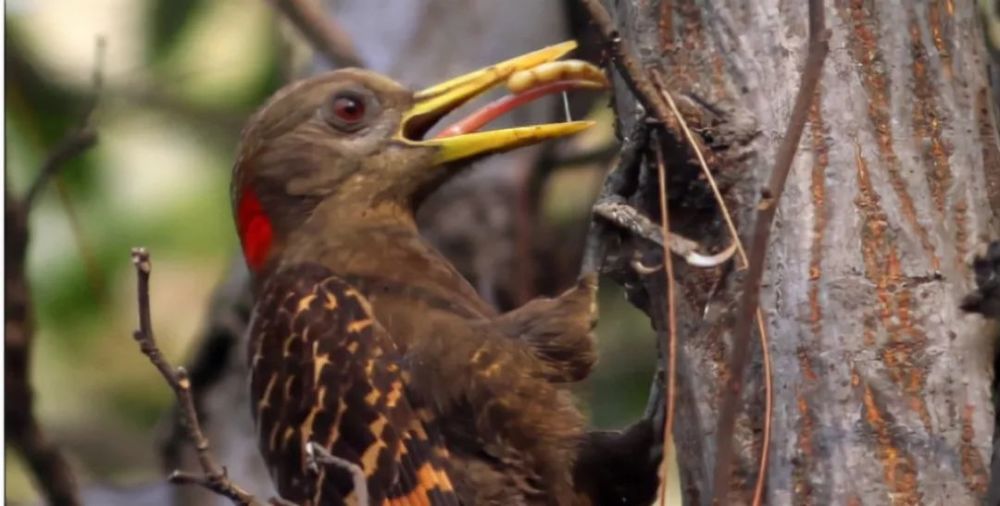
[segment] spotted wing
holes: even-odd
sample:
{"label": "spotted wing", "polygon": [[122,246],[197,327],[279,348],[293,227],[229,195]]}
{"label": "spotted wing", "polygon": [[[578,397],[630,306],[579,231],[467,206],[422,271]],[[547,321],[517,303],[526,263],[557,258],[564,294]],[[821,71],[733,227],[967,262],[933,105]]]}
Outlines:
{"label": "spotted wing", "polygon": [[376,321],[365,297],[321,266],[309,264],[287,268],[271,276],[258,297],[250,330],[251,391],[260,447],[281,497],[303,506],[351,504],[458,506],[458,501],[444,466],[448,455],[432,423],[406,390],[399,354],[390,336]]}

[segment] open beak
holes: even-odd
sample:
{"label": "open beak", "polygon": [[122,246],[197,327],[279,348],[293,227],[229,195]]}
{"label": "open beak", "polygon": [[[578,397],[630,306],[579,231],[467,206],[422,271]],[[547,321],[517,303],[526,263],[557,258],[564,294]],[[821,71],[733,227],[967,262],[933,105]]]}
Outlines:
{"label": "open beak", "polygon": [[[538,50],[447,81],[415,93],[413,107],[404,113],[396,139],[407,144],[437,148],[436,161],[438,165],[511,149],[577,133],[593,125],[592,121],[570,121],[559,123],[533,125],[489,131],[475,131],[490,121],[525,103],[545,95],[578,88],[603,89],[608,87],[606,79],[597,68],[583,62],[571,61],[552,63],[576,48],[576,41],[568,41]],[[513,93],[486,106],[442,132],[436,138],[424,140],[423,136],[444,116],[474,98],[482,95],[502,83],[506,83]]]}

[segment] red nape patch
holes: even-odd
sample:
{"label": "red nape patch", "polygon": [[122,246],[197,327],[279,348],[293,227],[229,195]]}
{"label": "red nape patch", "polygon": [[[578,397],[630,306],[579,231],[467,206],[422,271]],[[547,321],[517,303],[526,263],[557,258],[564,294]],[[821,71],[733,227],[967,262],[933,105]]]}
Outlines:
{"label": "red nape patch", "polygon": [[271,222],[265,215],[260,201],[256,193],[248,186],[243,188],[237,210],[237,225],[244,256],[249,267],[253,270],[259,270],[265,263],[272,245],[273,237],[273,231]]}

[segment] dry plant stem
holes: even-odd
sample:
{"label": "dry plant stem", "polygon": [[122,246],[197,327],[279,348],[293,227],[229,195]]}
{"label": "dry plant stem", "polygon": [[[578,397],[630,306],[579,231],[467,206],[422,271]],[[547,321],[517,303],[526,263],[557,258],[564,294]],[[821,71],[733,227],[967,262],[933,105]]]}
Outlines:
{"label": "dry plant stem", "polygon": [[762,310],[758,306],[754,312],[760,338],[762,352],[763,372],[765,383],[765,408],[761,455],[758,467],[758,473],[752,506],[760,506],[763,502],[763,493],[766,480],[770,448],[772,415],[773,411],[772,368],[771,359],[769,351],[769,341]]}
{"label": "dry plant stem", "polygon": [[271,0],[272,4],[289,20],[308,42],[316,52],[320,54],[332,65],[336,67],[362,67],[363,63],[358,55],[350,38],[338,24],[321,10],[319,3],[308,0]]}
{"label": "dry plant stem", "polygon": [[715,180],[711,172],[697,139],[690,130],[685,119],[679,110],[660,74],[655,70],[650,73],[661,94],[667,103],[673,116],[675,117],[684,136],[693,149],[715,199],[719,205],[726,225],[734,241],[744,268],[748,263],[748,259],[731,215]]}
{"label": "dry plant stem", "polygon": [[180,484],[195,484],[228,498],[235,504],[246,506],[262,505],[253,496],[229,480],[223,467],[217,464],[210,451],[209,443],[202,431],[194,405],[190,380],[184,368],[174,368],[166,361],[156,343],[152,329],[149,294],[149,280],[151,269],[149,254],[144,248],[133,248],[132,253],[132,261],[136,269],[139,328],[133,335],[140,348],[175,393],[191,441],[195,446],[197,455],[203,474],[199,476],[174,470],[170,477],[170,482]]}
{"label": "dry plant stem", "polygon": [[676,396],[676,363],[677,355],[676,310],[674,274],[669,242],[670,238],[669,217],[667,201],[666,170],[662,149],[658,137],[654,136],[657,165],[658,169],[659,201],[661,220],[661,231],[664,239],[663,248],[667,294],[668,340],[666,344],[668,363],[665,370],[668,375],[666,389],[666,410],[664,426],[664,450],[661,465],[662,479],[660,489],[660,504],[666,505],[666,492],[668,487],[667,458],[672,441]]}
{"label": "dry plant stem", "polygon": [[726,504],[730,482],[735,421],[741,406],[740,401],[751,329],[751,322],[758,309],[759,293],[770,230],[807,118],[828,50],[828,33],[825,27],[823,0],[809,0],[809,31],[808,54],[802,75],[802,79],[785,135],[778,149],[768,186],[763,191],[753,229],[750,248],[748,271],[733,331],[733,348],[730,353],[728,380],[722,392],[723,397],[716,435],[717,458],[713,478],[713,504]]}
{"label": "dry plant stem", "polygon": [[[764,485],[766,481],[768,459],[770,451],[771,425],[773,405],[772,378],[768,336],[762,310],[757,306],[755,313],[755,318],[761,344],[765,392],[765,405],[764,422],[762,438],[762,447],[754,493],[753,506],[762,504]],[[694,136],[676,105],[668,89],[659,73],[653,70],[652,77],[675,116],[685,136],[694,150],[702,170],[717,202],[738,251],[743,268],[748,267],[749,261],[740,239],[731,215],[704,157],[695,140]]]}

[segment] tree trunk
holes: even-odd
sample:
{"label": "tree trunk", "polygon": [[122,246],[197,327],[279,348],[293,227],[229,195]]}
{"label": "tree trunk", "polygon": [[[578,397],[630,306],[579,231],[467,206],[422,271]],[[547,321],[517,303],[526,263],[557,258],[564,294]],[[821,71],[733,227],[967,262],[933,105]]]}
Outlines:
{"label": "tree trunk", "polygon": [[[968,260],[977,243],[997,238],[1000,227],[1000,145],[986,69],[988,57],[974,2],[827,0],[830,52],[770,240],[761,303],[769,330],[774,405],[764,500],[770,504],[977,504],[987,491],[995,419],[991,388],[996,327],[958,311],[958,301],[972,288]],[[685,115],[713,150],[712,168],[746,243],[759,188],[766,182],[797,91],[807,40],[807,2],[720,0],[621,0],[610,5],[620,32],[646,69],[661,71],[672,94],[688,104]],[[715,430],[733,315],[742,284],[740,271],[678,267],[680,350],[676,442],[686,504],[708,503],[715,456]],[[730,242],[720,214],[683,140],[666,138],[672,228],[708,246]],[[738,419],[730,503],[752,502],[765,422],[761,349],[757,343],[745,379],[743,415]],[[633,192],[621,196],[650,216],[657,216],[655,158],[648,155]],[[633,301],[659,300],[663,289],[647,276],[643,282],[623,264],[606,266],[628,283]],[[616,102],[622,132],[633,131],[637,101],[623,81],[616,81]]]}

